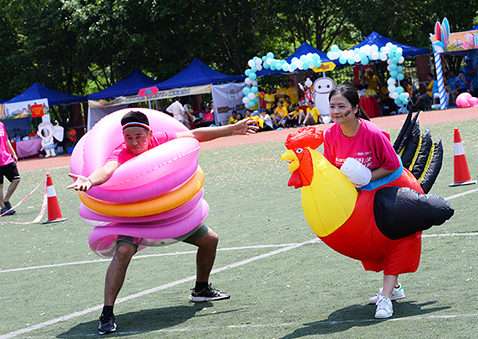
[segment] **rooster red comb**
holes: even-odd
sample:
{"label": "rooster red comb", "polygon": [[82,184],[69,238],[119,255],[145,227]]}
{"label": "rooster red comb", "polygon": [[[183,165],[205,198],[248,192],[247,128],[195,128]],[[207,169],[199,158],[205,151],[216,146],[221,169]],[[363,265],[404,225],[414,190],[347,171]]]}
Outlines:
{"label": "rooster red comb", "polygon": [[289,134],[286,140],[285,145],[287,149],[301,148],[308,147],[315,149],[319,147],[324,141],[324,134],[323,130],[318,129],[308,126],[310,127],[304,127],[300,129],[294,134]]}

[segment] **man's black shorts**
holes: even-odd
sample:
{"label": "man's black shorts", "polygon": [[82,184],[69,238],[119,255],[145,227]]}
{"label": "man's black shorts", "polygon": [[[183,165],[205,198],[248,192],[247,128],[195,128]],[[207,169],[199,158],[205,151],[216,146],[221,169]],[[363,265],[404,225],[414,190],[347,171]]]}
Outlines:
{"label": "man's black shorts", "polygon": [[0,184],[3,184],[3,179],[4,175],[11,183],[14,179],[20,179],[20,175],[19,173],[15,161],[11,163],[3,166],[0,166]]}

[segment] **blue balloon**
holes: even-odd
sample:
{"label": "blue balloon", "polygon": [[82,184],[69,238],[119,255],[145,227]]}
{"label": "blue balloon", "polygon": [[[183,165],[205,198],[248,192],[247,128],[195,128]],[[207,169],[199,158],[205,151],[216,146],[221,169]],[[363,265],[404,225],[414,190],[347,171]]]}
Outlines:
{"label": "blue balloon", "polygon": [[269,69],[270,67],[270,66],[266,61],[263,66],[264,69]]}
{"label": "blue balloon", "polygon": [[395,57],[392,58],[392,63],[397,64],[398,64],[399,60],[399,58],[395,56]]}
{"label": "blue balloon", "polygon": [[267,56],[264,56],[261,58],[264,63],[267,59]]}
{"label": "blue balloon", "polygon": [[361,57],[361,64],[363,65],[367,65],[369,63],[369,59],[367,57],[363,57],[362,59]]}
{"label": "blue balloon", "polygon": [[396,71],[397,69],[397,72],[401,73],[403,71],[403,67],[401,66],[397,66]]}
{"label": "blue balloon", "polygon": [[251,92],[251,89],[248,87],[244,87],[242,91],[243,91],[244,95],[248,96],[247,95]]}
{"label": "blue balloon", "polygon": [[277,61],[276,60],[272,60],[271,64],[271,68],[274,67],[275,68],[277,64]]}
{"label": "blue balloon", "polygon": [[251,89],[251,92],[255,94],[258,92],[258,87],[257,86],[253,86]]}
{"label": "blue balloon", "polygon": [[355,64],[355,62],[353,58],[349,58],[348,61],[349,64],[351,65]]}
{"label": "blue balloon", "polygon": [[389,65],[391,70],[397,70],[398,72],[397,67],[398,69],[397,65],[392,63],[392,64]]}
{"label": "blue balloon", "polygon": [[400,86],[396,88],[396,91],[399,95],[400,94],[404,92],[404,88]]}
{"label": "blue balloon", "polygon": [[248,76],[249,76],[249,75],[251,71],[251,69],[247,69],[245,72],[245,75]]}
{"label": "blue balloon", "polygon": [[341,57],[339,60],[339,63],[343,65],[348,62],[347,61],[347,60]]}
{"label": "blue balloon", "polygon": [[391,71],[390,74],[390,76],[396,78],[398,73],[396,72],[398,71]]}
{"label": "blue balloon", "polygon": [[292,72],[296,70],[297,69],[297,65],[295,64],[291,64],[290,67],[290,71]]}
{"label": "blue balloon", "polygon": [[273,63],[271,63],[270,69],[272,70],[276,70],[275,64]]}
{"label": "blue balloon", "polygon": [[283,66],[282,64],[282,68],[284,71],[288,71],[290,66],[288,65],[290,64],[284,64]]}
{"label": "blue balloon", "polygon": [[314,53],[312,56],[312,59],[315,63],[315,61],[319,61],[320,59],[319,55]]}
{"label": "blue balloon", "polygon": [[404,79],[404,75],[401,73],[399,74],[398,75],[398,80],[400,81]]}
{"label": "blue balloon", "polygon": [[305,70],[309,69],[309,65],[307,63],[303,63],[303,67],[301,67]]}
{"label": "blue balloon", "polygon": [[283,69],[282,64],[278,63],[276,66],[276,70],[281,71]]}
{"label": "blue balloon", "polygon": [[249,75],[249,78],[253,81],[257,79],[257,77],[256,73],[252,73],[252,71]]}
{"label": "blue balloon", "polygon": [[314,67],[315,67],[319,68],[321,65],[321,61],[319,60],[315,61],[314,62]]}
{"label": "blue balloon", "polygon": [[256,73],[257,72],[257,68],[254,66],[252,67],[250,68],[252,69],[250,69],[252,73]]}
{"label": "blue balloon", "polygon": [[251,102],[250,100],[248,104],[249,108],[253,108],[256,104],[253,100]]}
{"label": "blue balloon", "polygon": [[274,54],[272,52],[268,52],[266,56],[268,57],[266,58],[270,58],[273,59],[274,58]]}
{"label": "blue balloon", "polygon": [[401,100],[397,98],[397,99],[394,100],[394,102],[397,106],[402,104],[402,101]]}
{"label": "blue balloon", "polygon": [[402,102],[407,99],[407,97],[405,93],[401,93],[399,96],[399,98]]}

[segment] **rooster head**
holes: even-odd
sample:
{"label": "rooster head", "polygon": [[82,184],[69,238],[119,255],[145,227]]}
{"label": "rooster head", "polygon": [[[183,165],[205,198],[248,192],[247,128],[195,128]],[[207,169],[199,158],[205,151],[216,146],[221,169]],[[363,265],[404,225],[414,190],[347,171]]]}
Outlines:
{"label": "rooster head", "polygon": [[287,160],[289,164],[289,172],[292,174],[288,183],[288,186],[293,186],[297,188],[310,185],[313,177],[313,160],[309,149],[317,149],[324,141],[323,131],[312,127],[305,127],[300,129],[295,134],[289,134],[286,140],[285,145],[288,150],[281,156],[281,161]]}

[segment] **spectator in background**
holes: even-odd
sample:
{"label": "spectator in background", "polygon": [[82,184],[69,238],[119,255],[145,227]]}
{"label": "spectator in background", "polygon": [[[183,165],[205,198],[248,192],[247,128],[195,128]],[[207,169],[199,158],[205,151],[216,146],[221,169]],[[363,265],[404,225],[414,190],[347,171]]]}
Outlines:
{"label": "spectator in background", "polygon": [[471,60],[468,56],[465,59],[465,64],[462,68],[463,73],[467,83],[469,87],[470,92],[473,93],[475,89],[473,87],[473,80],[476,76],[478,67],[478,63],[473,69]]}
{"label": "spectator in background", "polygon": [[420,105],[423,100],[432,100],[433,96],[433,86],[434,82],[433,75],[434,74],[430,73],[427,75],[428,79],[427,91],[423,94],[419,96],[418,97],[415,106],[420,109]]}
{"label": "spectator in background", "polygon": [[277,104],[277,106],[272,117],[273,124],[276,128],[281,126],[282,119],[283,121],[286,117],[288,113],[288,110],[284,107],[283,102],[282,100],[279,100]]}
{"label": "spectator in background", "polygon": [[169,106],[166,109],[167,112],[173,115],[174,118],[185,125],[185,126],[189,128],[188,116],[185,111],[183,106],[180,101],[180,97],[175,97],[173,103]]}
{"label": "spectator in background", "polygon": [[275,96],[272,92],[270,87],[267,87],[266,89],[266,93],[264,96],[264,101],[266,104],[266,110],[270,111],[275,105]]}
{"label": "spectator in background", "polygon": [[458,95],[458,79],[453,70],[450,70],[448,80],[446,84],[447,88],[447,92],[449,92],[450,96],[450,105],[455,105],[456,98]]}
{"label": "spectator in background", "polygon": [[457,90],[459,94],[466,92],[471,93],[470,86],[469,82],[468,82],[466,77],[463,71],[460,71],[457,78],[458,88]]}
{"label": "spectator in background", "polygon": [[232,113],[231,117],[229,119],[228,124],[235,124],[237,121],[237,111],[233,110]]}
{"label": "spectator in background", "polygon": [[29,133],[28,137],[33,138],[39,138],[39,136],[37,134],[38,130],[37,127],[33,127],[32,131],[33,132]]}
{"label": "spectator in background", "polygon": [[284,127],[292,127],[297,126],[298,122],[298,119],[299,115],[304,114],[303,110],[301,109],[298,103],[292,104],[293,108],[289,113],[285,121],[283,124]]}
{"label": "spectator in background", "polygon": [[284,99],[287,94],[287,89],[284,84],[284,82],[285,81],[281,80],[279,82],[279,87],[276,91],[276,98],[279,100]]}
{"label": "spectator in background", "polygon": [[203,127],[207,127],[213,124],[214,122],[214,114],[211,112],[210,111],[209,107],[205,107],[205,112],[200,114],[201,122],[197,123],[196,126],[198,128]]}
{"label": "spectator in background", "polygon": [[368,73],[368,76],[365,77],[365,83],[368,85],[369,89],[374,90],[377,94],[379,90],[380,80],[374,73],[375,72],[371,69]]}
{"label": "spectator in background", "polygon": [[287,94],[284,98],[283,106],[284,104],[284,106],[287,110],[289,112],[293,110],[293,105],[289,96]]}
{"label": "spectator in background", "polygon": [[319,110],[314,106],[314,102],[309,100],[306,115],[302,110],[302,114],[299,114],[298,121],[299,126],[306,125],[306,126],[318,124],[316,123],[323,123]]}
{"label": "spectator in background", "polygon": [[[9,140],[4,124],[0,121],[0,190],[1,194],[0,204],[1,210],[0,214],[5,215],[12,215],[16,212],[12,207],[11,203],[9,202],[10,198],[16,189],[20,181],[20,175],[18,171],[16,163],[18,160],[17,156]],[[6,177],[10,182],[5,196],[3,196],[3,189],[4,177]]]}
{"label": "spectator in background", "polygon": [[287,90],[287,94],[290,98],[291,103],[294,104],[299,102],[299,88],[294,84],[294,80],[290,79],[289,80],[289,87]]}
{"label": "spectator in background", "polygon": [[67,129],[67,135],[69,143],[71,143],[72,146],[75,145],[76,140],[77,136],[77,131],[70,126]]}
{"label": "spectator in background", "polygon": [[263,126],[257,131],[259,132],[273,130],[273,123],[271,118],[268,113],[267,115],[267,110],[263,108],[260,111],[260,118],[263,122]]}

